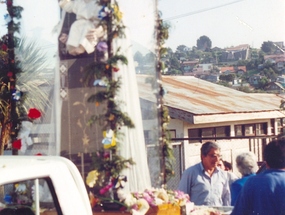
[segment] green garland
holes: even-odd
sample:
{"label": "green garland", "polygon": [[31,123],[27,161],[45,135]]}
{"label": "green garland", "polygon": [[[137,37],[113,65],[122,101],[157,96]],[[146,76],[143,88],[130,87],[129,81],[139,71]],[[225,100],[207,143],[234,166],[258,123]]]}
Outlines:
{"label": "green garland", "polygon": [[[170,117],[168,113],[168,109],[164,104],[163,96],[165,91],[162,85],[163,84],[159,84],[159,94],[158,96],[161,103],[161,107],[159,111],[159,115],[161,118],[160,122],[161,124],[161,147],[162,151],[161,152],[162,171],[161,175],[163,176],[163,185],[165,185],[169,179],[175,175],[173,168],[174,162],[175,162],[175,158],[173,153],[173,149],[170,140],[170,135],[167,129],[167,125],[168,126],[170,121]],[[163,22],[159,15],[159,17],[157,27],[157,32],[158,54],[158,63],[157,70],[158,76],[161,80],[161,72],[164,68],[164,64],[163,63],[160,59],[163,55],[167,53],[167,48],[163,47],[165,43],[169,36],[169,29],[170,27],[168,23]]]}
{"label": "green garland", "polygon": [[[6,146],[7,146],[8,142],[13,141],[17,136],[18,132],[20,128],[20,117],[23,111],[22,106],[22,100],[15,98],[16,88],[16,75],[22,71],[19,66],[19,62],[15,62],[15,57],[14,50],[19,44],[20,39],[14,36],[14,33],[20,31],[20,22],[16,23],[13,21],[16,19],[20,19],[23,8],[19,6],[13,6],[13,0],[6,0],[7,10],[9,14],[10,20],[7,24],[8,28],[8,34],[4,35],[0,40],[0,48],[1,46],[0,55],[0,117],[1,126],[0,147],[0,155],[2,155]],[[13,154],[17,154],[17,150],[14,150]]]}
{"label": "green garland", "polygon": [[120,47],[117,51],[112,49],[112,44],[114,39],[124,37],[124,29],[125,27],[122,22],[122,14],[119,9],[118,3],[115,0],[112,4],[110,0],[102,0],[98,2],[105,14],[101,19],[100,25],[107,31],[107,39],[104,41],[100,41],[107,45],[107,50],[99,56],[108,56],[108,59],[102,58],[104,59],[97,58],[97,60],[85,67],[85,82],[88,83],[92,80],[102,79],[106,83],[106,87],[90,96],[87,101],[95,104],[97,107],[101,105],[105,108],[102,114],[90,116],[89,125],[96,123],[100,124],[105,135],[111,130],[112,142],[106,148],[105,145],[101,149],[93,154],[93,164],[87,177],[86,182],[91,188],[93,194],[98,198],[105,201],[109,197],[113,198],[114,186],[120,175],[123,170],[135,164],[132,158],[127,159],[119,155],[118,151],[120,139],[123,135],[120,129],[123,125],[129,128],[134,128],[134,124],[128,114],[119,109],[123,102],[116,99],[122,84],[120,78],[116,79],[113,76],[114,71],[119,73],[119,63],[127,66],[128,62],[126,57],[120,53]]}

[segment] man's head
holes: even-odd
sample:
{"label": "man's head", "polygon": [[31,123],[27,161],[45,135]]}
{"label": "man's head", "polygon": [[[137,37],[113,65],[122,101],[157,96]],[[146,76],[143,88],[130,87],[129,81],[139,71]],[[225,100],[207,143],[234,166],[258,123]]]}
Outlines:
{"label": "man's head", "polygon": [[217,167],[218,164],[221,157],[220,152],[220,148],[216,143],[212,142],[209,141],[204,143],[201,148],[201,158],[203,165],[205,169],[211,169]]}
{"label": "man's head", "polygon": [[266,145],[263,153],[264,157],[264,159],[266,162],[269,168],[278,169],[284,169],[285,167],[285,139],[282,138],[282,139],[272,141],[267,145]]}
{"label": "man's head", "polygon": [[225,168],[224,161],[221,159],[220,159],[217,166],[221,169],[224,170],[225,170]]}

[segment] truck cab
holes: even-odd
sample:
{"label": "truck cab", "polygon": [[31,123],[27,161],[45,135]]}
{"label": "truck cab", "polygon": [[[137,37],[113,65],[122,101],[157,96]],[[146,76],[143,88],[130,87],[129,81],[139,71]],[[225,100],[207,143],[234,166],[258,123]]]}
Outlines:
{"label": "truck cab", "polygon": [[68,159],[58,156],[0,156],[0,215],[5,214],[5,210],[14,210],[17,215],[16,211],[25,208],[32,211],[36,215],[77,215],[81,214],[88,215],[92,215],[92,211],[85,184],[76,166]]}

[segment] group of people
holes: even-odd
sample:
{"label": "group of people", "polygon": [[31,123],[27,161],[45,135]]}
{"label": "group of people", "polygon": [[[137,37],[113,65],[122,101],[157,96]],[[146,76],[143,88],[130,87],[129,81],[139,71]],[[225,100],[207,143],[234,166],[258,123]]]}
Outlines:
{"label": "group of people", "polygon": [[278,139],[272,141],[265,146],[263,154],[264,160],[266,164],[266,170],[260,173],[256,174],[258,168],[256,156],[251,152],[246,152],[239,154],[236,158],[236,166],[241,175],[240,179],[232,173],[230,163],[226,162],[222,160],[220,147],[215,142],[207,142],[201,145],[201,162],[190,167],[184,171],[178,189],[190,195],[190,200],[196,205],[219,206],[234,206],[232,215],[238,215],[257,214],[261,215],[276,214],[285,214],[285,184],[285,139]]}

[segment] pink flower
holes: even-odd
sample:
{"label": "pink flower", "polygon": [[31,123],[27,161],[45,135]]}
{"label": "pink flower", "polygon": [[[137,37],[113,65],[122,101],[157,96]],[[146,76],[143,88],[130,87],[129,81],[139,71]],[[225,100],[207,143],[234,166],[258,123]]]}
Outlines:
{"label": "pink flower", "polygon": [[99,190],[101,191],[99,191],[101,195],[102,195],[109,191],[113,186],[113,184],[111,183],[101,189]]}

